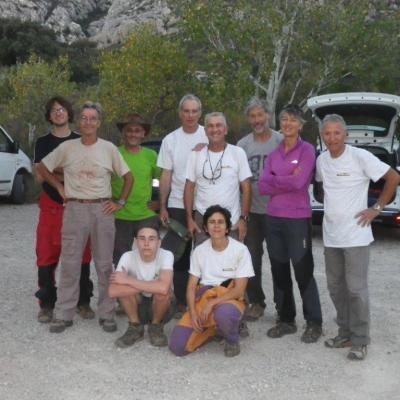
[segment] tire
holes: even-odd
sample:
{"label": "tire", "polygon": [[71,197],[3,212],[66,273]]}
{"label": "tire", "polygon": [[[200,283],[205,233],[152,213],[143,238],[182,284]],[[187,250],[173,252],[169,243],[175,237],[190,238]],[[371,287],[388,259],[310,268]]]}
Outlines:
{"label": "tire", "polygon": [[24,175],[22,174],[16,174],[14,180],[12,188],[11,196],[10,196],[13,203],[16,204],[22,204],[24,203],[26,198],[25,183]]}

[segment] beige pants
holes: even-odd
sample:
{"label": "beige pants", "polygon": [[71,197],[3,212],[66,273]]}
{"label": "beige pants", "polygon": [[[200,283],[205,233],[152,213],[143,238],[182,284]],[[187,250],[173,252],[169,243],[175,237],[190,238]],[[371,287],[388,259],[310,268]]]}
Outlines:
{"label": "beige pants", "polygon": [[114,216],[103,214],[103,203],[86,204],[75,202],[68,202],[65,207],[62,231],[62,243],[60,277],[58,284],[58,298],[56,304],[56,316],[61,319],[72,320],[76,311],[76,307],[79,297],[79,284],[82,255],[89,236],[91,244],[93,258],[98,277],[98,317],[108,319],[113,317],[115,301],[108,296],[109,277],[112,272],[112,259],[115,233]]}

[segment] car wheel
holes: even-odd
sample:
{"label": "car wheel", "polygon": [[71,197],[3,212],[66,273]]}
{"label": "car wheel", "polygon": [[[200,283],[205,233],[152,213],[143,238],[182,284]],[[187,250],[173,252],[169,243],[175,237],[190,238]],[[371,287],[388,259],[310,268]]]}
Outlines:
{"label": "car wheel", "polygon": [[23,204],[25,201],[25,184],[24,175],[22,174],[16,174],[14,180],[11,195],[11,199],[13,203],[18,204]]}

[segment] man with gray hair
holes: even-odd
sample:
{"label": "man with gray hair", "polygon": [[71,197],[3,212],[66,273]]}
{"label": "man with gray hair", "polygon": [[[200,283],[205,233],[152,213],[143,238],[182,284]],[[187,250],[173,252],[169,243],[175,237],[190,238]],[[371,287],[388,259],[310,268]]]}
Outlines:
{"label": "man with gray hair", "polygon": [[[205,134],[203,126],[199,125],[199,121],[202,113],[202,105],[200,99],[196,96],[192,94],[187,94],[180,100],[178,110],[182,126],[165,136],[162,142],[157,162],[158,167],[162,168],[160,180],[160,219],[164,225],[168,225],[170,216],[173,219],[186,226],[186,218],[183,200],[183,196],[185,181],[186,164],[191,150],[201,143],[206,144],[208,140]],[[186,290],[190,260],[191,242],[188,241],[182,256],[178,259],[177,250],[179,246],[178,239],[173,233],[168,232],[163,239],[162,248],[172,251],[175,257],[174,264],[174,292],[176,299],[178,312],[176,316],[178,319],[186,309]]]}
{"label": "man with gray hair", "polygon": [[[367,354],[367,346],[370,342],[369,330],[370,320],[368,282],[369,246],[373,239],[371,224],[393,195],[400,180],[396,171],[366,150],[345,144],[347,133],[346,123],[341,116],[334,114],[324,116],[321,127],[322,138],[328,151],[322,153],[317,159],[316,182],[322,182],[324,197],[323,235],[327,282],[329,292],[337,313],[338,335],[325,341],[325,345],[330,348],[351,347],[347,357],[352,360],[363,360]],[[386,182],[376,203],[368,208],[367,201],[370,179],[376,181],[382,179]]]}
{"label": "man with gray hair", "polygon": [[[81,109],[79,123],[80,138],[67,141],[61,144],[52,152],[42,159],[37,168],[42,177],[57,190],[64,201],[65,206],[62,233],[61,267],[55,318],[50,325],[50,333],[60,333],[72,325],[79,294],[80,265],[84,249],[89,236],[98,279],[99,296],[98,301],[99,322],[105,332],[114,332],[117,328],[114,318],[114,301],[108,295],[109,278],[113,270],[112,263],[115,230],[113,213],[123,208],[132,186],[132,174],[118,151],[117,147],[111,143],[98,137],[97,132],[101,122],[102,111],[98,103],[86,102]],[[124,182],[119,199],[111,200],[111,176],[114,174],[121,176]],[[54,175],[55,168],[62,168],[64,172],[64,187]]]}
{"label": "man with gray hair", "polygon": [[[214,112],[206,115],[205,120],[205,130],[210,144],[199,151],[191,151],[187,165],[184,198],[188,228],[192,234],[197,245],[204,241],[207,237],[202,225],[203,215],[207,208],[217,204],[229,210],[231,214],[232,228],[230,234],[238,240],[244,241],[247,230],[247,224],[251,202],[251,186],[250,181],[251,173],[245,152],[239,147],[226,143],[226,137],[228,130],[224,113]],[[240,188],[242,192],[242,201],[240,205]],[[193,209],[196,210],[193,216]]]}
{"label": "man with gray hair", "polygon": [[251,180],[252,188],[252,200],[247,227],[247,234],[245,239],[245,243],[249,249],[252,259],[255,276],[249,279],[247,289],[247,293],[250,306],[245,315],[246,319],[250,321],[254,321],[260,318],[263,314],[266,306],[265,301],[265,295],[262,286],[262,267],[263,243],[266,238],[266,218],[265,211],[269,197],[260,195],[258,186],[258,182],[263,173],[266,160],[269,154],[277,148],[282,139],[282,135],[271,129],[269,123],[270,117],[267,102],[257,97],[252,97],[244,110],[253,131],[238,141],[237,146],[242,147],[246,154],[252,174]]}

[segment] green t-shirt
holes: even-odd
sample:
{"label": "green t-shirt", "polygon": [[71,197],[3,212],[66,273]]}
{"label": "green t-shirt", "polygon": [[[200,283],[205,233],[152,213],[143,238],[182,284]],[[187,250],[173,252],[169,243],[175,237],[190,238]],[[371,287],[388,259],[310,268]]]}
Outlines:
{"label": "green t-shirt", "polygon": [[[142,147],[140,152],[136,154],[129,152],[124,146],[120,146],[118,149],[133,175],[134,179],[133,187],[125,205],[122,209],[114,214],[117,219],[137,221],[154,216],[155,212],[151,210],[147,207],[147,203],[151,200],[152,190],[152,179],[160,177],[160,168],[156,166],[157,157],[157,153],[149,148]],[[117,176],[113,176],[111,184],[112,186],[112,197],[119,200],[123,185],[123,179]]]}

